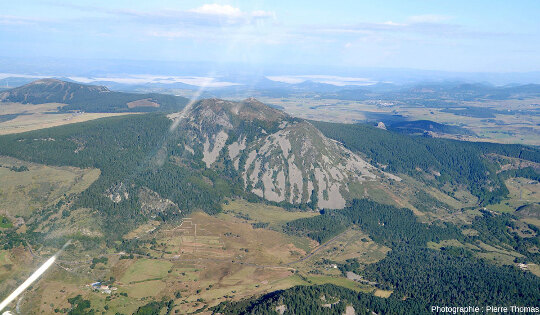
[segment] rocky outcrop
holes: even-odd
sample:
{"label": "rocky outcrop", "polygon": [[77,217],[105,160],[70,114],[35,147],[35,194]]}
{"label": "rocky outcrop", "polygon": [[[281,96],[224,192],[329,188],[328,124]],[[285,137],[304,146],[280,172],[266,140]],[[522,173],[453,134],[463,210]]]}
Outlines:
{"label": "rocky outcrop", "polygon": [[206,99],[195,104],[186,113],[179,132],[186,135],[185,149],[193,154],[194,150],[202,153],[202,160],[208,168],[220,168],[230,164],[243,180],[246,189],[261,197],[270,201],[297,204],[315,203],[318,208],[343,208],[349,195],[349,184],[372,180],[383,174],[356,154],[350,151],[337,142],[327,138],[309,122],[291,117],[254,99],[250,99],[240,102],[234,102],[217,99]]}

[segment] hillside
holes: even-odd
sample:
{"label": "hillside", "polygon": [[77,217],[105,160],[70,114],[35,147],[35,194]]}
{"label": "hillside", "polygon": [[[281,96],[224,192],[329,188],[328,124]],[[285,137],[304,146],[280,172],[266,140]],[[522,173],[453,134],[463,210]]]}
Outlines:
{"label": "hillside", "polygon": [[118,92],[112,91],[103,86],[87,85],[53,79],[41,79],[22,86],[7,90],[0,93],[0,102],[10,102],[28,104],[34,104],[55,103],[68,104],[65,106],[61,107],[60,111],[71,111],[75,110],[87,112],[118,112],[141,111],[145,112],[154,111],[173,111],[181,109],[187,103],[187,99],[183,97],[153,93],[143,94]]}
{"label": "hillside", "polygon": [[407,174],[446,191],[450,195],[454,194],[458,188],[463,188],[469,191],[478,198],[480,204],[498,203],[508,194],[508,190],[504,184],[502,178],[496,173],[500,165],[491,161],[486,155],[495,153],[528,161],[536,162],[540,161],[540,152],[539,148],[522,145],[507,145],[488,143],[479,143],[424,137],[417,137],[404,135],[361,124],[344,124],[321,122],[312,122],[325,136],[340,142],[346,147],[354,152],[360,152],[367,155],[375,165],[384,166],[388,172]]}
{"label": "hillside", "polygon": [[[432,301],[456,300],[466,305],[477,300],[528,305],[538,299],[539,241],[535,207],[522,208],[511,215],[485,210],[484,204],[517,195],[511,186],[509,197],[504,194],[505,183],[513,186],[515,177],[526,177],[522,184],[536,192],[537,169],[529,166],[540,158],[538,149],[524,146],[482,144],[412,136],[364,125],[334,124],[301,120],[251,98],[238,102],[206,98],[175,114],[153,113],[112,117],[0,137],[1,171],[8,180],[0,189],[5,202],[0,205],[0,294],[5,297],[27,274],[69,240],[73,240],[51,271],[26,295],[21,305],[24,314],[99,310],[106,314],[168,311],[186,314],[204,311],[231,314],[255,312],[263,314],[285,309],[299,313],[325,312],[342,315],[345,309],[368,310],[383,313],[425,313]],[[473,193],[479,196],[470,203],[462,202],[462,195]],[[97,280],[118,290],[92,288]]]}
{"label": "hillside", "polygon": [[400,121],[392,122],[388,123],[387,129],[390,130],[402,133],[414,135],[417,134],[421,135],[423,134],[438,133],[456,135],[474,135],[474,132],[462,127],[443,124],[438,123],[433,121],[425,120],[417,120],[413,121]]}
{"label": "hillside", "polygon": [[181,127],[181,134],[186,134],[186,149],[202,153],[202,160],[208,168],[223,168],[230,165],[240,175],[245,188],[256,195],[269,201],[290,203],[295,205],[308,204],[318,208],[343,208],[348,200],[353,198],[350,187],[354,183],[376,180],[380,176],[389,177],[340,144],[327,138],[309,122],[293,118],[278,110],[265,105],[254,99],[248,99],[241,102],[234,102],[217,99],[206,99],[195,104],[186,114],[186,118]]}

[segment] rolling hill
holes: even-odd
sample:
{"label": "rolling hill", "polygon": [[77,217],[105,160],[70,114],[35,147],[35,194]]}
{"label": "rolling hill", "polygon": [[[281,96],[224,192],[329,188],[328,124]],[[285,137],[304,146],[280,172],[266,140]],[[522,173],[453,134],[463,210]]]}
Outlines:
{"label": "rolling hill", "polygon": [[[533,273],[540,262],[538,228],[533,225],[537,208],[524,208],[511,215],[486,210],[485,205],[508,198],[504,178],[518,176],[537,177],[533,167],[500,171],[505,159],[524,166],[540,161],[540,151],[534,147],[465,142],[413,136],[360,124],[351,125],[309,121],[293,117],[251,98],[237,102],[218,99],[203,99],[177,112],[117,116],[0,137],[0,153],[3,173],[21,182],[4,186],[25,188],[0,191],[2,197],[28,212],[2,212],[0,279],[23,279],[35,265],[72,239],[74,244],[66,249],[54,270],[26,294],[21,306],[29,314],[40,308],[43,313],[102,310],[105,314],[177,311],[184,314],[205,311],[223,314],[293,312],[342,314],[347,310],[399,314],[427,314],[432,301],[453,299],[467,305],[477,300],[528,305],[538,300],[539,277]],[[16,281],[0,281],[0,294],[12,291]],[[87,286],[96,281],[119,290],[109,292]],[[461,202],[460,194],[475,195],[474,203]],[[31,179],[45,170],[51,174],[39,182]],[[54,179],[61,174],[69,177],[69,182]],[[36,195],[49,193],[50,198],[38,200]],[[524,263],[531,271],[519,269],[515,264]],[[29,199],[35,206],[30,210],[23,203]],[[48,97],[69,101],[58,93]],[[97,89],[90,93],[105,94],[112,93]]]}
{"label": "rolling hill", "polygon": [[103,86],[87,85],[53,79],[41,79],[19,87],[7,90],[0,93],[0,102],[10,102],[28,104],[59,103],[67,105],[61,107],[59,111],[110,112],[147,112],[158,111],[167,112],[180,110],[188,101],[186,98],[177,96],[153,93],[143,94],[118,92],[112,91]]}

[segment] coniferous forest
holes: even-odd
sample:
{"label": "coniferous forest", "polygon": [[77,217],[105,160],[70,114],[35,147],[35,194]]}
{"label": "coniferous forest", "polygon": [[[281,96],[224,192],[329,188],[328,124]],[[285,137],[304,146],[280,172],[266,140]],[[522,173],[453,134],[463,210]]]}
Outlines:
{"label": "coniferous forest", "polygon": [[[383,204],[367,199],[354,199],[341,210],[323,209],[315,216],[291,221],[283,225],[282,231],[287,234],[306,237],[323,244],[353,227],[362,230],[375,242],[391,249],[387,256],[374,264],[364,265],[353,259],[339,265],[340,269],[355,272],[381,289],[394,291],[390,298],[384,299],[332,285],[300,286],[236,302],[224,302],[213,308],[213,312],[225,314],[272,314],[279,305],[287,305],[286,314],[343,314],[347,306],[353,306],[357,314],[423,314],[433,304],[451,300],[458,304],[491,303],[530,305],[538,301],[539,278],[512,266],[497,265],[477,257],[472,249],[444,246],[437,250],[428,248],[428,244],[449,240],[472,244],[477,242],[512,249],[529,262],[540,263],[538,237],[525,237],[516,232],[516,217],[511,214],[496,215],[484,210],[468,225],[458,225],[438,220],[425,224],[409,209]],[[49,165],[100,169],[101,175],[87,190],[76,196],[66,196],[65,202],[71,203],[71,209],[90,208],[98,211],[102,228],[108,231],[104,240],[110,246],[131,254],[141,254],[140,245],[148,241],[121,239],[125,234],[149,218],[141,206],[138,192],[145,187],[172,201],[181,211],[164,211],[155,215],[164,222],[175,222],[193,211],[202,210],[212,215],[220,212],[223,202],[230,198],[239,197],[258,202],[264,200],[245,191],[238,173],[229,164],[221,168],[206,168],[200,159],[202,154],[197,148],[190,155],[177,143],[183,143],[182,128],[174,132],[169,131],[170,120],[161,114],[143,114],[100,119],[88,122],[0,137],[0,155],[10,156],[26,161]],[[440,172],[440,176],[430,182],[441,187],[448,183],[465,187],[479,199],[479,205],[497,202],[509,194],[503,179],[519,176],[537,181],[539,173],[532,167],[497,172],[497,167],[485,154],[497,154],[536,162],[540,161],[540,150],[526,146],[471,143],[406,135],[380,130],[364,125],[348,125],[313,122],[326,135],[341,142],[353,151],[363,152],[372,162],[388,165],[387,171],[407,174],[429,183],[417,169]],[[36,229],[39,224],[31,225],[25,235],[12,234],[3,247],[8,249],[25,244],[36,244],[44,239]],[[444,204],[421,192],[417,197],[418,208],[426,211]],[[140,313],[166,308],[166,304],[153,303],[140,308]],[[322,306],[321,295],[335,298],[339,301],[330,308]],[[115,201],[103,192],[127,194],[133,197]],[[254,130],[260,127],[254,123],[242,123],[242,130]],[[80,238],[89,249],[97,240]],[[253,228],[268,228],[268,223],[252,223]],[[63,239],[49,239],[47,244],[63,243]],[[43,210],[43,218],[52,214],[55,209]],[[474,229],[477,234],[465,235],[463,229]],[[538,235],[540,229],[530,224],[529,229]],[[290,211],[295,211],[294,205],[284,205]],[[276,124],[264,126],[270,131]],[[301,210],[314,205],[300,205]],[[19,167],[16,171],[27,171]]]}

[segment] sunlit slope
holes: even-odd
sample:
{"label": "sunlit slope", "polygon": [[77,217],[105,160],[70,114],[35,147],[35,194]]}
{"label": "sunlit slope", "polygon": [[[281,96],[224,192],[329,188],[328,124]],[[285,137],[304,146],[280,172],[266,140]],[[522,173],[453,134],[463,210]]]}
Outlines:
{"label": "sunlit slope", "polygon": [[[64,195],[69,196],[74,196],[79,194],[90,186],[101,175],[99,170],[90,168],[82,169],[74,167],[55,167],[26,162],[8,157],[0,156],[0,213],[9,215],[14,218],[16,216],[27,217],[31,215],[34,210],[54,205],[61,200]],[[48,140],[42,139],[36,141],[46,141]]]}
{"label": "sunlit slope", "polygon": [[196,157],[200,154],[207,168],[216,169],[228,169],[238,173],[246,190],[268,201],[298,205],[309,205],[315,208],[343,208],[348,200],[356,195],[351,188],[352,184],[385,179],[400,180],[382,172],[368,163],[358,155],[350,151],[338,143],[327,138],[309,122],[291,117],[254,99],[248,99],[241,102],[234,102],[216,99],[207,99],[199,102],[188,112],[185,120],[180,126],[181,133],[188,135],[185,139],[184,147]]}
{"label": "sunlit slope", "polygon": [[437,187],[452,196],[456,196],[460,189],[466,190],[478,198],[478,204],[487,204],[499,202],[509,194],[504,182],[504,178],[497,174],[507,162],[495,160],[489,155],[496,154],[506,157],[518,158],[523,161],[525,166],[534,163],[540,162],[540,150],[533,146],[466,142],[454,140],[407,136],[361,124],[343,124],[320,122],[311,122],[325,135],[340,142],[345,146],[355,152],[365,154],[372,164],[382,167],[389,172],[409,175],[421,181]]}
{"label": "sunlit slope", "polygon": [[68,104],[65,106],[61,107],[60,111],[70,111],[74,110],[88,112],[130,112],[171,111],[179,110],[187,103],[187,99],[183,97],[153,93],[146,94],[128,93],[112,91],[103,86],[87,85],[53,79],[41,79],[22,86],[5,91],[0,93],[0,106],[5,102],[10,102],[28,104],[34,104],[55,103]]}

